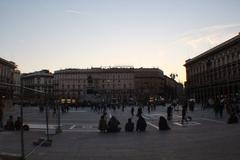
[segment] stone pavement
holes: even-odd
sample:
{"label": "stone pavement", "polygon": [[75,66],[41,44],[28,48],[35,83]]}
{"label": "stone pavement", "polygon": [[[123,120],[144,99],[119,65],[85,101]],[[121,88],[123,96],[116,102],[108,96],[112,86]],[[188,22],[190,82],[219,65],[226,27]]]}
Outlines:
{"label": "stone pavement", "polygon": [[[33,160],[51,160],[55,159],[62,160],[118,160],[122,159],[131,160],[182,160],[238,160],[240,157],[240,125],[236,124],[230,125],[226,124],[227,115],[222,119],[216,119],[211,110],[202,111],[198,106],[193,113],[189,113],[193,118],[192,122],[187,123],[183,125],[179,123],[181,119],[180,112],[174,112],[174,119],[169,123],[171,131],[158,131],[158,119],[160,115],[166,115],[166,107],[160,106],[156,110],[148,114],[144,107],[144,116],[148,124],[146,133],[141,133],[135,132],[131,133],[127,133],[122,130],[120,133],[99,133],[97,130],[97,124],[101,113],[91,112],[89,108],[76,110],[72,110],[68,113],[62,115],[62,124],[63,132],[52,137],[53,142],[51,147],[38,147],[31,153],[34,148],[31,142],[44,135],[45,128],[42,126],[44,123],[44,114],[39,114],[37,108],[25,109],[25,122],[36,126],[28,132],[25,132],[25,148],[26,154],[31,152],[26,159]],[[5,132],[0,132],[0,152],[20,153],[20,132]],[[108,111],[109,115],[114,115],[120,120],[122,129],[130,116],[130,107],[123,112],[121,110],[113,111]],[[56,125],[56,118],[51,116],[50,122],[52,126]],[[136,116],[132,120],[136,122]],[[39,123],[39,128],[36,127]]]}

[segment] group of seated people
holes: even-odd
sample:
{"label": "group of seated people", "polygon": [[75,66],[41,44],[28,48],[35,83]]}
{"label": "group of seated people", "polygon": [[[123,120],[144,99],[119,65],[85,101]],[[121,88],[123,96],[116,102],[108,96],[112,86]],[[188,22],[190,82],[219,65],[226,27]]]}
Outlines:
{"label": "group of seated people", "polygon": [[[103,114],[105,115],[102,115],[99,121],[99,124],[98,129],[102,132],[120,132],[121,128],[119,127],[120,123],[118,119],[114,116],[112,116],[108,122],[108,124],[105,117],[107,115]],[[137,121],[136,126],[136,131],[139,132],[144,132],[146,130],[147,124],[144,118],[140,115]],[[159,130],[169,130],[170,128],[167,123],[167,120],[162,116],[160,116],[159,123]],[[134,123],[133,123],[131,118],[129,118],[127,123],[125,125],[125,131],[128,132],[133,132],[134,130]]]}
{"label": "group of seated people", "polygon": [[20,130],[21,128],[21,118],[19,117],[17,117],[17,119],[14,123],[13,116],[10,115],[4,127],[5,130]]}
{"label": "group of seated people", "polygon": [[[17,117],[17,119],[14,123],[13,116],[10,115],[5,125],[4,124],[4,129],[10,131],[14,131],[14,130],[18,131],[21,130],[21,123],[22,125],[21,121],[21,118],[19,117]],[[24,126],[23,124],[23,130],[28,131],[29,131],[29,125],[25,124]]]}

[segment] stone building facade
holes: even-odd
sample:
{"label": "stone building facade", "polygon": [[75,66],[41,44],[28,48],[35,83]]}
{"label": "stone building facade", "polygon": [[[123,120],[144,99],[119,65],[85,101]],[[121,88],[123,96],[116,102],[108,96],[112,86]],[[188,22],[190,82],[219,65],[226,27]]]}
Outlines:
{"label": "stone building facade", "polygon": [[13,102],[13,97],[14,87],[12,86],[14,83],[14,71],[16,67],[16,65],[14,62],[8,61],[2,58],[0,58],[0,129],[2,126],[2,121],[5,110],[8,110],[11,106],[12,108]]}
{"label": "stone building facade", "polygon": [[210,98],[214,99],[220,96],[224,96],[233,97],[240,94],[240,33],[238,35],[215,47],[191,59],[188,59],[184,65],[186,68],[186,93],[189,98],[195,98],[199,102],[206,102]]}
{"label": "stone building facade", "polygon": [[102,68],[80,69],[69,69],[59,70],[54,72],[54,92],[57,98],[65,103],[79,103],[82,101],[90,101],[112,103],[132,103],[151,96],[159,96],[162,94],[164,81],[163,73],[160,69],[154,68],[126,68],[117,67],[113,68]]}
{"label": "stone building facade", "polygon": [[139,68],[134,70],[134,76],[135,88],[134,92],[136,96],[138,102],[145,104],[149,99],[150,98],[159,98],[161,95],[161,98],[164,94],[164,76],[163,71],[157,68]]}
{"label": "stone building facade", "polygon": [[37,91],[41,91],[45,92],[47,97],[53,96],[53,74],[47,70],[40,70],[42,71],[38,71],[30,73],[25,73],[21,75],[21,82],[22,86],[28,88],[33,89],[32,91],[27,89],[24,89],[24,94],[26,103],[29,103],[35,105],[43,102],[44,95],[37,92]]}
{"label": "stone building facade", "polygon": [[163,88],[164,92],[163,97],[166,97],[167,99],[167,101],[171,101],[175,99],[179,99],[180,100],[182,99],[184,95],[182,94],[184,93],[183,88],[183,84],[175,81],[174,79],[169,77],[165,75],[164,78],[164,90]]}
{"label": "stone building facade", "polygon": [[14,81],[14,73],[16,66],[16,64],[14,62],[8,61],[2,58],[0,58],[0,96],[1,98],[12,99],[13,95],[13,87],[5,86],[8,85],[6,84],[13,85]]}

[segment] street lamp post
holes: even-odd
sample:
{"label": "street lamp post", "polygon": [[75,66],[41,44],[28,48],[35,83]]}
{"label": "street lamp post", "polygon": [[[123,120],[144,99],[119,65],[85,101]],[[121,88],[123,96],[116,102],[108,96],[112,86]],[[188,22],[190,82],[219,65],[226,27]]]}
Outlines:
{"label": "street lamp post", "polygon": [[20,113],[21,122],[20,120],[21,132],[21,160],[24,160],[25,158],[24,143],[24,135],[23,120],[23,88],[22,83],[20,87],[21,98]]}
{"label": "street lamp post", "polygon": [[61,119],[60,115],[61,117],[60,104],[61,100],[59,99],[58,98],[55,102],[57,105],[57,110],[58,114],[57,112],[58,116],[58,125],[56,131],[56,133],[61,133],[62,132],[61,125],[61,121],[60,117]]}
{"label": "street lamp post", "polygon": [[49,141],[49,123],[48,110],[48,104],[47,100],[46,89],[45,91],[45,95],[44,93],[45,98],[45,102],[46,108],[45,112],[46,114],[46,127],[47,137],[47,141]]}

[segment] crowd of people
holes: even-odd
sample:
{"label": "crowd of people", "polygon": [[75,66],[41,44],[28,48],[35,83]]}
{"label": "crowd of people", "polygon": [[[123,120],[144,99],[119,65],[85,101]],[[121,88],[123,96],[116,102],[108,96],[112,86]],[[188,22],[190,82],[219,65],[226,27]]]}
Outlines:
{"label": "crowd of people", "polygon": [[[111,116],[111,117],[108,122],[107,119],[107,112],[104,112],[101,116],[99,121],[98,128],[100,131],[101,132],[107,132],[111,133],[116,132],[120,132],[121,130],[120,126],[120,122],[115,116]],[[124,128],[126,132],[132,132],[135,130],[138,132],[142,132],[146,131],[147,125],[147,123],[145,119],[142,115],[143,112],[141,107],[139,107],[136,115],[138,118],[136,122],[136,128],[135,125],[131,118],[128,118],[128,120],[126,123]],[[170,128],[168,125],[166,118],[162,116],[160,116],[159,121],[159,130],[169,130]],[[131,108],[131,114],[133,118],[134,115],[134,107]]]}

